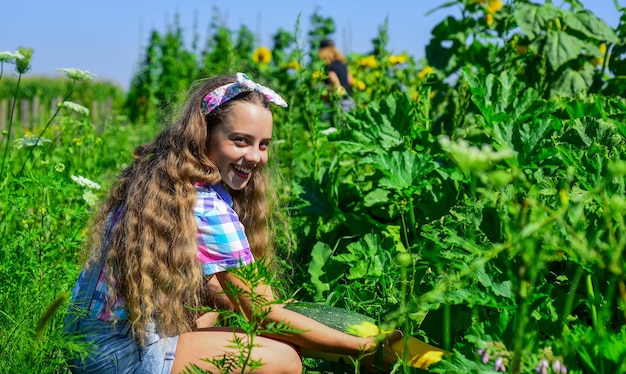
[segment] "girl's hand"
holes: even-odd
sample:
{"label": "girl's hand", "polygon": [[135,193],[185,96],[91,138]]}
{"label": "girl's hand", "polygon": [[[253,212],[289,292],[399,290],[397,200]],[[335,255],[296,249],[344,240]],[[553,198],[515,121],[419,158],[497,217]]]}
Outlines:
{"label": "girl's hand", "polygon": [[[393,343],[403,338],[403,334],[400,330],[396,330],[385,337],[382,343],[378,344],[377,349],[373,350],[368,356],[361,360],[362,367],[368,371],[373,372],[388,372],[396,361],[398,360],[398,355],[392,347]],[[371,344],[376,344],[376,337],[372,337]]]}

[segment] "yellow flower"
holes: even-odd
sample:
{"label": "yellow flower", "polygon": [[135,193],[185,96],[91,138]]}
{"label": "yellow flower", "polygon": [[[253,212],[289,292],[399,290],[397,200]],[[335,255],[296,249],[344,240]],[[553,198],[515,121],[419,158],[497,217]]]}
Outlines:
{"label": "yellow flower", "polygon": [[258,47],[253,53],[253,54],[252,58],[255,63],[260,64],[268,64],[272,59],[272,54],[270,50],[268,48],[264,47]]}
{"label": "yellow flower", "polygon": [[312,78],[315,82],[316,81],[324,79],[324,74],[322,72],[318,71],[314,71],[312,74]]}
{"label": "yellow flower", "polygon": [[434,73],[434,69],[430,66],[426,65],[418,74],[418,78],[421,80],[423,80],[428,76],[433,73]]}
{"label": "yellow flower", "polygon": [[488,0],[487,11],[490,13],[494,13],[501,9],[504,5],[501,0]]}
{"label": "yellow flower", "polygon": [[604,62],[604,56],[606,55],[607,49],[606,43],[601,43],[598,48],[600,53],[601,53],[601,56],[594,56],[590,58],[590,62],[595,66],[601,66]]}
{"label": "yellow flower", "polygon": [[393,56],[389,56],[388,59],[389,63],[394,65],[399,64],[405,63],[407,60],[408,59],[407,56],[403,55],[399,55],[395,56],[391,55]]}
{"label": "yellow flower", "polygon": [[387,334],[391,332],[390,330],[379,329],[379,328],[376,324],[369,322],[365,321],[358,324],[354,324],[350,325],[346,328],[346,332],[349,334],[362,337],[368,337],[375,336],[381,333],[383,334]]}
{"label": "yellow flower", "polygon": [[360,91],[364,91],[366,87],[365,83],[363,81],[354,79],[356,80],[354,82],[354,87],[358,90]]}
{"label": "yellow flower", "polygon": [[486,23],[488,27],[491,27],[493,25],[494,21],[494,17],[492,13],[487,13],[486,16]]}
{"label": "yellow flower", "polygon": [[290,69],[299,70],[300,68],[299,62],[294,59],[293,58],[290,62],[286,63],[283,67],[286,69]]}
{"label": "yellow flower", "polygon": [[372,55],[368,55],[370,56],[364,57],[362,58],[357,61],[357,65],[361,67],[370,68],[374,68],[377,66],[377,62],[374,56]]}
{"label": "yellow flower", "polygon": [[590,61],[594,66],[599,66],[603,64],[604,60],[604,58],[600,57],[592,57]]}

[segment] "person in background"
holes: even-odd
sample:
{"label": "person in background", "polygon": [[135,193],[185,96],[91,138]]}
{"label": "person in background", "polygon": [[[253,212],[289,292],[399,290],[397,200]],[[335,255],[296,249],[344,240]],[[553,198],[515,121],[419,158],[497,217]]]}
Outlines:
{"label": "person in background", "polygon": [[227,292],[228,303],[251,319],[259,299],[252,300],[252,295],[262,296],[266,314],[259,324],[285,323],[301,332],[255,336],[250,360],[260,360],[262,366],[254,371],[260,373],[302,373],[300,349],[346,354],[356,358],[365,355],[371,360],[379,349],[385,363],[392,364],[397,358],[390,345],[402,337],[399,331],[390,334],[381,346],[374,338],[361,338],[332,329],[321,323],[285,308],[278,300],[269,284],[260,284],[251,289],[250,282],[240,270],[259,262],[268,263],[274,257],[268,219],[271,215],[268,195],[271,188],[264,167],[268,160],[274,121],[269,104],[286,107],[287,103],[274,91],[253,81],[242,72],[234,76],[220,76],[207,80],[190,95],[178,120],[159,134],[154,141],[136,148],[133,161],[121,173],[93,223],[87,248],[92,252],[74,288],[64,328],[68,337],[93,347],[86,358],[69,358],[71,370],[77,373],[179,373],[193,365],[211,372],[219,372],[213,361],[240,353],[233,345],[234,338],[247,343],[248,337],[240,330],[229,327],[198,327],[196,310],[204,305],[210,284]]}
{"label": "person in background", "polygon": [[325,39],[321,41],[318,53],[320,59],[324,61],[326,65],[326,70],[328,77],[327,82],[331,91],[341,98],[339,102],[342,112],[346,112],[354,108],[355,104],[352,98],[353,90],[353,78],[348,66],[346,57],[341,53],[332,40]]}

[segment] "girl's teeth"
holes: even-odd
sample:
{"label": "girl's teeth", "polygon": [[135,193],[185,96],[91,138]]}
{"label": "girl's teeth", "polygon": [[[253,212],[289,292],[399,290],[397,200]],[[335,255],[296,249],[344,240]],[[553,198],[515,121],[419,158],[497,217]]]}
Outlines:
{"label": "girl's teeth", "polygon": [[234,166],[234,169],[239,172],[245,174],[247,174],[251,172],[251,169],[245,169],[238,167]]}

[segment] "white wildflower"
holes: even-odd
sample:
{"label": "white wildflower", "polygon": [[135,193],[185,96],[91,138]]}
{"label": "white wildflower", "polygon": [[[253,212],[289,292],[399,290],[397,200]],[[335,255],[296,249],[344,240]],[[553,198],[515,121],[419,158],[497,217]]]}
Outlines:
{"label": "white wildflower", "polygon": [[17,52],[0,51],[0,63],[3,62],[13,63],[14,62],[18,59],[23,59],[24,57],[21,53]]}
{"label": "white wildflower", "polygon": [[328,127],[330,128],[320,131],[320,133],[327,136],[338,131],[335,127]]}
{"label": "white wildflower", "polygon": [[480,148],[470,145],[468,141],[463,139],[452,141],[446,136],[439,137],[439,142],[443,150],[450,155],[462,171],[467,172],[477,172],[486,170],[495,162],[514,157],[515,153],[513,150],[505,149],[495,151],[491,145],[485,144]]}
{"label": "white wildflower", "polygon": [[71,175],[71,179],[75,182],[84,187],[85,187],[98,190],[102,187],[97,183],[92,181],[82,176],[77,176]]}
{"label": "white wildflower", "polygon": [[51,142],[51,140],[46,138],[33,135],[26,135],[22,137],[14,140],[14,144],[17,149],[20,149],[24,147],[30,147],[41,146],[46,143]]}
{"label": "white wildflower", "polygon": [[96,195],[90,190],[85,190],[82,196],[89,206],[92,207],[96,206],[98,199]]}
{"label": "white wildflower", "polygon": [[85,70],[81,70],[76,68],[58,68],[56,70],[62,73],[72,80],[80,81],[85,80],[91,80],[93,76],[95,78],[95,74]]}
{"label": "white wildflower", "polygon": [[89,115],[89,109],[79,104],[69,101],[65,101],[61,103],[60,102],[59,106],[73,111],[82,115],[87,116]]}

